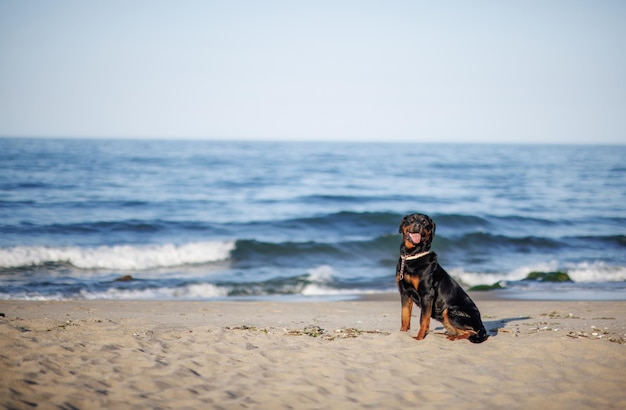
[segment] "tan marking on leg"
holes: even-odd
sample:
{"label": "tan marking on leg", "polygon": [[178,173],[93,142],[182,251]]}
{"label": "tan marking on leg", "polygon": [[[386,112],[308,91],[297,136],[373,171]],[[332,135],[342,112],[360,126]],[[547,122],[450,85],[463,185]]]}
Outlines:
{"label": "tan marking on leg", "polygon": [[410,297],[407,297],[407,301],[402,305],[401,324],[401,331],[408,331],[410,328],[411,317],[412,313],[413,301]]}
{"label": "tan marking on leg", "polygon": [[430,326],[430,320],[432,312],[432,306],[430,306],[425,309],[422,309],[420,319],[420,328],[416,337],[414,338],[417,340],[423,340],[427,334]]}
{"label": "tan marking on leg", "polygon": [[472,335],[477,333],[475,331],[465,330],[460,329],[452,325],[449,319],[448,312],[447,308],[442,312],[443,320],[442,324],[446,330],[447,339],[452,341],[456,340],[465,339],[469,338]]}
{"label": "tan marking on leg", "polygon": [[[401,331],[409,331],[410,327],[411,318],[413,305],[413,299],[407,296],[405,301],[403,302],[402,311],[402,322]],[[406,276],[403,280],[408,280],[412,287],[417,290],[419,283],[419,278],[414,276]]]}

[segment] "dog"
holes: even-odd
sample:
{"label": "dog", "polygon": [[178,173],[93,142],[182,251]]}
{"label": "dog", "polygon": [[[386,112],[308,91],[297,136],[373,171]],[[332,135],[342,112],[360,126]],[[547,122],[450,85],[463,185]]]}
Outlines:
{"label": "dog", "polygon": [[403,235],[399,258],[396,269],[396,281],[400,293],[402,309],[401,318],[401,331],[409,331],[413,304],[420,306],[420,327],[415,339],[422,340],[428,333],[431,317],[442,323],[449,340],[469,339],[470,342],[477,343],[485,342],[488,336],[481,319],[480,313],[474,302],[460,286],[438,263],[437,255],[430,250],[436,227],[435,222],[427,215],[417,213],[404,216],[398,230]]}

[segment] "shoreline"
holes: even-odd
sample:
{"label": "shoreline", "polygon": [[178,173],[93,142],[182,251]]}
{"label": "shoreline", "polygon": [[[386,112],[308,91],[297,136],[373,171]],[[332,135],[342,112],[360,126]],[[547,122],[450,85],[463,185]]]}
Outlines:
{"label": "shoreline", "polygon": [[[479,291],[474,290],[465,292],[476,302],[482,301],[543,302],[626,302],[626,293],[620,292],[600,292],[596,290],[556,292],[552,290],[528,291],[523,291],[504,289],[499,290]],[[369,301],[399,301],[399,295],[396,290],[395,292],[386,292],[358,295],[356,300]]]}
{"label": "shoreline", "polygon": [[[68,297],[42,298],[32,297],[0,298],[0,301],[10,302],[15,301],[142,301],[150,302],[169,301],[204,302],[208,303],[217,302],[266,302],[299,303],[352,301],[382,301],[399,300],[397,289],[387,289],[379,291],[345,291],[324,293],[275,294],[239,296],[193,297],[176,296],[172,297],[130,297],[116,297],[112,296],[99,298],[80,297],[76,298]],[[626,288],[622,284],[615,288],[591,288],[578,288],[574,287],[557,289],[549,287],[538,287],[534,289],[523,289],[507,288],[483,290],[464,289],[473,300],[545,301],[562,302],[591,301],[626,302]]]}
{"label": "shoreline", "polygon": [[4,375],[0,391],[0,405],[10,408],[31,408],[35,405],[74,408],[114,407],[179,408],[364,408],[404,408],[411,405],[433,408],[454,403],[479,408],[505,407],[512,408],[626,408],[626,393],[623,388],[626,369],[626,301],[530,301],[491,299],[480,292],[470,294],[479,307],[490,338],[479,346],[465,341],[451,342],[441,335],[441,323],[432,320],[430,333],[422,342],[412,339],[418,326],[419,309],[413,310],[413,332],[400,332],[400,306],[397,294],[371,295],[362,300],[296,303],[269,301],[0,301],[0,372]]}

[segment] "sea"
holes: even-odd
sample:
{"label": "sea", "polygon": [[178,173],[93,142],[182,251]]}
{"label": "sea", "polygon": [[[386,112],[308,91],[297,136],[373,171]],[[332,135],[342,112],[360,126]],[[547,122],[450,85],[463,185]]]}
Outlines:
{"label": "sea", "polygon": [[[401,239],[397,229],[404,214],[424,212],[436,221],[436,236],[432,246],[441,264],[462,286],[495,285],[494,293],[509,298],[556,300],[626,300],[626,146],[420,144],[416,143],[280,142],[18,138],[0,138],[0,300],[268,300],[289,301],[347,300],[373,294],[396,292],[395,271]],[[550,281],[550,272],[566,272],[566,281]]]}

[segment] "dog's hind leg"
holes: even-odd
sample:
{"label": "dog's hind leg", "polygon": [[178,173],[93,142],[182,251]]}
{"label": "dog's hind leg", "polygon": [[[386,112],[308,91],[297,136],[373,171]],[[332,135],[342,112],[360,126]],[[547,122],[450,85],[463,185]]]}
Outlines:
{"label": "dog's hind leg", "polygon": [[443,319],[442,323],[446,331],[447,338],[452,341],[457,340],[463,339],[467,339],[471,336],[476,334],[476,332],[472,330],[465,330],[454,326],[451,322],[449,318],[449,313],[447,307],[442,313]]}

